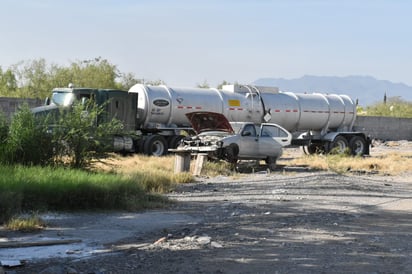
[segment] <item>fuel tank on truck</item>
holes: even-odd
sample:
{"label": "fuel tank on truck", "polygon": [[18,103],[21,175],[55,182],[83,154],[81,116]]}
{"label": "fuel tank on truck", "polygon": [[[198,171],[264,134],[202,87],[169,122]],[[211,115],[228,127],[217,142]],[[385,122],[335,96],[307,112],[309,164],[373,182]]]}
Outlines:
{"label": "fuel tank on truck", "polygon": [[280,125],[291,132],[296,131],[308,131],[306,130],[320,131],[330,129],[336,131],[350,131],[356,116],[356,105],[351,98],[345,95],[327,94],[321,94],[317,93],[309,94],[285,92],[280,92],[276,94],[272,94],[260,93],[265,104],[266,116],[266,120]]}
{"label": "fuel tank on truck", "polygon": [[141,128],[165,128],[192,127],[185,114],[196,111],[204,111],[221,113],[225,115],[229,121],[252,121],[258,123],[262,122],[263,110],[263,106],[260,97],[253,91],[249,89],[235,89],[219,90],[212,88],[208,89],[202,88],[174,88],[163,85],[156,86],[137,84],[130,88],[129,93],[137,93],[138,100],[137,113],[137,122]]}

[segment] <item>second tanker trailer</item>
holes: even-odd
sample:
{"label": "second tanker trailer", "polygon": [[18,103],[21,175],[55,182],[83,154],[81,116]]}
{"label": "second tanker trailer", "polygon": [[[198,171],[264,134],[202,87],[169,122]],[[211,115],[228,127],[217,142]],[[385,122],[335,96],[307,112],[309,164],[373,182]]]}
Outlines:
{"label": "second tanker trailer", "polygon": [[195,111],[205,111],[223,113],[230,122],[252,122],[256,123],[269,122],[278,124],[291,132],[294,136],[292,144],[302,146],[305,152],[310,154],[321,152],[328,153],[334,150],[341,152],[348,150],[354,155],[360,155],[369,154],[370,139],[363,133],[353,131],[353,127],[356,117],[356,105],[352,99],[346,95],[326,94],[315,93],[309,94],[282,92],[274,87],[261,87],[249,85],[226,85],[220,90],[216,89],[192,88],[175,88],[164,86],[150,86],[138,84],[129,89],[129,94],[137,94],[137,114],[136,118],[137,128],[143,131],[143,135],[163,137],[147,137],[141,146],[146,148],[145,152],[151,154],[155,151],[165,153],[168,147],[174,147],[179,139],[179,131],[191,127],[184,114]]}

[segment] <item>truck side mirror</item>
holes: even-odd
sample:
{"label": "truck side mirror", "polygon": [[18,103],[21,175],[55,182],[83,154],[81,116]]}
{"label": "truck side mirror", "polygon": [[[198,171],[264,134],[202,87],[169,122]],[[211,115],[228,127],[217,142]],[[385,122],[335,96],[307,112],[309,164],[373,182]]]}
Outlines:
{"label": "truck side mirror", "polygon": [[46,97],[44,103],[44,105],[47,105],[45,106],[50,105],[50,98],[48,97]]}

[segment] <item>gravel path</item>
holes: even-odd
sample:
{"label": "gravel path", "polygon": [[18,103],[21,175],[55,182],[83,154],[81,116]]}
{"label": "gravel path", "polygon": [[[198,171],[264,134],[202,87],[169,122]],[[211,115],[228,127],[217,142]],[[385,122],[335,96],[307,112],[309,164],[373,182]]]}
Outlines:
{"label": "gravel path", "polygon": [[241,175],[237,178],[220,177],[199,179],[196,183],[181,186],[168,196],[178,202],[169,210],[192,218],[195,222],[168,227],[145,233],[139,233],[106,246],[110,251],[102,255],[79,258],[64,258],[28,263],[22,267],[11,269],[15,273],[203,273],[412,273],[412,182],[409,178],[354,176],[347,176],[321,172],[282,173]]}

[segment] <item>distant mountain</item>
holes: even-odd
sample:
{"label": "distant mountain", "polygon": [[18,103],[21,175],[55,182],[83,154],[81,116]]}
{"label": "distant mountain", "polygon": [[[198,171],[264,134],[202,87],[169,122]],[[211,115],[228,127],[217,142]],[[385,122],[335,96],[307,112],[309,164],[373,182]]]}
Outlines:
{"label": "distant mountain", "polygon": [[386,91],[387,98],[400,96],[402,100],[412,101],[412,87],[401,83],[395,83],[384,80],[379,80],[369,76],[350,76],[344,77],[322,76],[316,76],[307,75],[296,79],[272,78],[261,78],[253,82],[254,85],[263,86],[276,86],[282,91],[287,91],[301,93],[305,92],[310,93],[316,92],[323,93],[327,93],[346,94],[355,100],[358,99],[359,105],[364,106],[368,106],[378,102],[382,102]]}

